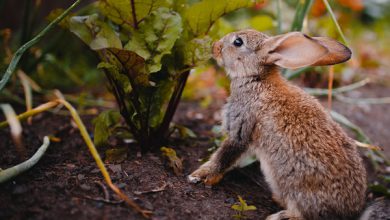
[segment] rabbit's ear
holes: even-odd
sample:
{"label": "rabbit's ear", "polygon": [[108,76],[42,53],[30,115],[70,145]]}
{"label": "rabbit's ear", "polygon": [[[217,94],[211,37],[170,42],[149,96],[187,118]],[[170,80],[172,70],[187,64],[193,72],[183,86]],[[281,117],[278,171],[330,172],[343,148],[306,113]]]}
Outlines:
{"label": "rabbit's ear", "polygon": [[266,50],[266,64],[275,64],[282,67],[294,69],[307,66],[328,65],[336,64],[348,60],[352,54],[349,49],[337,41],[328,38],[316,37],[312,38],[299,32],[293,32],[273,37],[266,40],[264,46]]}

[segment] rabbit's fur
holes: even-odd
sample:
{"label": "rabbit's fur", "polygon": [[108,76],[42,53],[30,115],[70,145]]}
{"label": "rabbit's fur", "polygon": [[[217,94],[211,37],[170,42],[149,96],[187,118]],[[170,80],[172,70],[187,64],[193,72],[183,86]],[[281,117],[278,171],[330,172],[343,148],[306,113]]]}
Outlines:
{"label": "rabbit's fur", "polygon": [[[253,30],[246,30],[229,34],[213,45],[213,54],[218,63],[224,67],[231,80],[231,94],[223,110],[223,127],[228,136],[217,151],[211,156],[210,160],[201,166],[188,177],[191,182],[203,181],[211,185],[217,183],[227,171],[235,167],[241,159],[249,155],[255,155],[260,162],[265,178],[273,193],[273,197],[285,210],[269,216],[266,220],[287,219],[325,220],[348,219],[356,219],[364,209],[366,188],[366,172],[354,141],[346,135],[339,125],[335,123],[317,100],[284,79],[280,74],[278,67],[295,68],[312,65],[330,65],[349,60],[351,53],[349,49],[336,41],[326,38],[311,38],[298,32],[272,37]],[[243,44],[239,46],[233,44],[237,37],[241,39]]]}

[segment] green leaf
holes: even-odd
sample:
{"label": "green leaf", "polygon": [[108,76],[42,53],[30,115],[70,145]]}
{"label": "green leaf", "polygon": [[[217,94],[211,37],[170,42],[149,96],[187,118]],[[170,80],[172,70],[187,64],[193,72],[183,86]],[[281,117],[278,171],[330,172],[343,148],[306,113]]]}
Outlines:
{"label": "green leaf", "polygon": [[270,16],[266,15],[259,15],[257,16],[253,16],[255,17],[251,18],[249,22],[250,22],[251,27],[259,31],[263,31],[272,29],[274,26],[274,22],[272,18]]}
{"label": "green leaf", "polygon": [[241,8],[249,7],[253,5],[255,1],[253,0],[204,0],[190,6],[186,11],[184,16],[186,23],[191,31],[195,36],[199,36],[205,34],[209,31],[211,27],[217,19],[228,13]]}
{"label": "green leaf", "polygon": [[[126,76],[126,75],[121,72],[118,66],[108,62],[100,62],[97,67],[97,68],[102,69],[106,69],[107,71],[115,81],[117,83],[118,83],[123,90],[124,92],[129,93],[132,91],[132,87],[129,80]],[[112,56],[111,53],[110,56]]]}
{"label": "green leaf", "polygon": [[139,24],[149,15],[156,10],[161,7],[168,7],[172,4],[167,0],[107,0],[101,0],[97,3],[102,13],[115,23],[121,26],[127,30],[131,30],[138,27]]}
{"label": "green leaf", "polygon": [[253,211],[258,209],[254,206],[252,205],[251,205],[250,206],[246,206],[244,210],[245,211]]}
{"label": "green leaf", "polygon": [[97,14],[86,16],[76,16],[71,18],[69,26],[71,32],[72,32],[87,44],[93,50],[97,50],[105,48],[122,48],[122,44],[116,32],[106,23],[100,20]]}
{"label": "green leaf", "polygon": [[195,133],[190,129],[182,125],[177,125],[176,123],[175,128],[178,129],[180,136],[184,138],[190,137],[191,138],[195,138],[197,137]]}
{"label": "green leaf", "polygon": [[233,218],[238,219],[244,219],[248,218],[244,216],[239,214],[236,214],[232,216]]}
{"label": "green leaf", "polygon": [[111,134],[112,136],[113,129],[119,122],[120,118],[120,114],[118,111],[114,110],[108,110],[101,113],[100,113],[98,117],[94,119],[95,128],[94,131],[94,142],[96,146],[101,146],[107,144],[107,141]]}
{"label": "green leaf", "polygon": [[132,37],[124,48],[133,51],[146,60],[146,69],[148,73],[158,72],[162,67],[161,60],[163,56],[170,53],[176,41],[180,36],[182,29],[181,18],[179,14],[166,8],[160,8],[144,19],[144,22],[141,23],[138,30],[134,32]]}
{"label": "green leaf", "polygon": [[[123,81],[118,83],[125,83],[124,88],[128,88],[128,85],[130,90],[126,90],[127,92],[131,92],[131,85],[126,83],[129,82],[129,76],[133,80],[136,85],[150,86],[148,75],[145,69],[145,60],[141,57],[132,51],[114,48],[108,48],[99,51],[99,54],[102,60],[106,63],[112,64],[113,66],[105,64],[101,67],[113,67],[110,69],[114,72],[110,72],[118,79]],[[117,76],[118,74],[123,76]]]}
{"label": "green leaf", "polygon": [[235,210],[240,212],[249,211],[253,211],[257,209],[255,206],[251,205],[248,206],[248,205],[244,199],[240,196],[238,196],[239,202],[238,204],[235,204],[230,207]]}
{"label": "green leaf", "polygon": [[232,209],[238,211],[243,211],[242,206],[241,204],[235,204],[231,206]]}
{"label": "green leaf", "polygon": [[385,186],[381,184],[373,184],[369,186],[370,190],[374,192],[375,193],[382,195],[386,197],[390,197],[390,189],[389,189]]}
{"label": "green leaf", "polygon": [[242,206],[246,206],[247,204],[245,200],[240,196],[238,196],[239,202]]}
{"label": "green leaf", "polygon": [[390,183],[390,176],[389,175],[385,175],[384,177],[383,175],[383,179],[386,183]]}
{"label": "green leaf", "polygon": [[184,48],[184,64],[191,66],[198,65],[204,62],[209,60],[212,56],[211,49],[212,45],[212,41],[211,37],[207,36],[206,36],[202,38],[195,38],[188,42],[186,44]]}

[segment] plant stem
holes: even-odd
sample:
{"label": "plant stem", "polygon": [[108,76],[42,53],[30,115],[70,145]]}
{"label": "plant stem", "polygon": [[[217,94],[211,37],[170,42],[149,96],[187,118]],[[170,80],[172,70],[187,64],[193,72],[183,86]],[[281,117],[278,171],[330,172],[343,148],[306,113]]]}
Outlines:
{"label": "plant stem", "polygon": [[332,93],[334,77],[334,67],[332,66],[329,67],[329,71],[328,88],[328,108],[329,110],[332,109],[332,99],[333,95]]}
{"label": "plant stem", "polygon": [[293,79],[299,76],[303,73],[307,71],[308,70],[312,69],[314,67],[310,67],[310,66],[308,67],[304,67],[294,71],[288,70],[284,73],[284,76],[289,80]]}
{"label": "plant stem", "polygon": [[174,91],[168,104],[168,106],[162,122],[158,130],[157,131],[157,140],[160,140],[166,138],[169,133],[169,126],[172,119],[176,110],[180,100],[186,83],[190,72],[190,70],[187,70],[180,75],[179,78],[177,85],[175,87]]}
{"label": "plant stem", "polygon": [[19,164],[4,170],[0,171],[0,183],[2,183],[14,178],[15,177],[31,168],[32,167],[39,161],[44,154],[48,147],[50,143],[49,138],[45,136],[42,144],[34,155],[29,159]]}
{"label": "plant stem", "polygon": [[281,6],[281,0],[276,0],[276,4],[277,18],[277,30],[278,34],[281,34],[283,29],[282,28],[282,21]]}
{"label": "plant stem", "polygon": [[[335,95],[341,93],[350,91],[361,87],[365,85],[370,82],[369,78],[367,78],[363,80],[346,86],[333,89],[331,92],[332,95]],[[329,91],[328,89],[320,89],[308,88],[304,88],[305,91],[311,95],[318,96],[323,96],[328,95]]]}
{"label": "plant stem", "polygon": [[350,104],[390,104],[390,97],[372,98],[352,98],[340,95],[337,95],[335,96],[337,100]]}
{"label": "plant stem", "polygon": [[136,15],[135,7],[135,3],[134,0],[130,0],[131,4],[131,8],[133,20],[133,24],[135,29],[138,29],[138,23]]}
{"label": "plant stem", "polygon": [[[18,115],[17,118],[19,120],[23,120],[31,116],[38,114],[54,107],[58,105],[58,102],[56,101],[52,101],[41,105],[29,111],[27,111],[23,113]],[[0,128],[3,128],[7,126],[8,124],[8,122],[6,121],[4,121],[0,123]]]}
{"label": "plant stem", "polygon": [[325,5],[332,19],[332,20],[334,23],[338,32],[340,35],[344,44],[347,44],[347,41],[345,36],[337,20],[329,3],[327,0],[323,0],[323,2]]}
{"label": "plant stem", "polygon": [[[33,98],[32,89],[27,77],[23,71],[19,69],[17,74],[22,84],[24,90],[26,109],[28,111],[32,109],[33,103]],[[32,121],[32,117],[28,118],[28,124],[31,125]]]}
{"label": "plant stem", "polygon": [[64,100],[59,99],[58,102],[64,105],[70,112],[72,116],[80,131],[80,133],[84,140],[87,145],[87,146],[102,174],[106,182],[113,191],[131,207],[141,214],[145,217],[148,218],[148,214],[149,212],[142,209],[135,203],[131,200],[118,188],[113,184],[110,176],[104,165],[103,161],[101,159],[99,154],[90,137],[86,128],[76,110],[70,103]]}
{"label": "plant stem", "polygon": [[120,91],[121,88],[120,87],[111,76],[109,72],[106,70],[105,69],[105,74],[109,82],[112,89],[113,89],[113,93],[115,97],[117,103],[119,107],[120,112],[122,116],[128,125],[130,129],[132,134],[136,137],[140,136],[139,135],[138,130],[134,124],[130,121],[131,116],[126,106],[126,103],[124,99],[125,96],[124,96],[123,92]]}
{"label": "plant stem", "polygon": [[301,31],[302,29],[304,20],[308,12],[309,12],[313,2],[313,0],[304,0],[304,3],[303,0],[299,0],[298,3],[297,8],[292,25],[291,30],[292,31]]}
{"label": "plant stem", "polygon": [[15,70],[24,52],[41,40],[46,34],[66,16],[68,15],[70,11],[78,5],[81,1],[82,0],[76,0],[72,5],[59,16],[54,20],[51,22],[39,33],[32,39],[23,45],[17,50],[12,59],[9,65],[0,82],[0,91],[2,90]]}
{"label": "plant stem", "polygon": [[[105,71],[106,77],[108,78],[112,88],[114,89],[114,93],[115,97],[120,109],[121,114],[130,128],[136,140],[140,142],[141,148],[145,145],[145,141],[147,138],[144,133],[138,131],[144,131],[147,127],[145,123],[141,109],[141,104],[139,100],[139,94],[137,90],[137,86],[134,81],[131,77],[131,74],[125,74],[128,79],[132,89],[129,99],[131,100],[130,102],[133,106],[136,114],[140,116],[140,128],[138,129],[131,120],[131,116],[127,107],[125,99],[127,97],[126,94],[116,80],[111,76],[109,71]],[[100,58],[106,62],[109,62],[109,59],[107,53],[110,53],[117,58],[117,60],[121,63],[122,67],[125,67],[125,63],[122,63],[115,53],[111,53],[108,49],[103,49],[103,53],[99,53]]]}
{"label": "plant stem", "polygon": [[[345,126],[350,129],[354,132],[356,136],[358,141],[365,143],[371,143],[369,137],[365,134],[361,128],[354,124],[350,121],[344,116],[334,111],[330,111],[330,114],[335,121]],[[380,157],[387,166],[390,166],[390,162],[388,158],[382,152],[369,149],[368,150],[368,155],[376,170],[379,168],[378,161],[371,155],[376,155]]]}

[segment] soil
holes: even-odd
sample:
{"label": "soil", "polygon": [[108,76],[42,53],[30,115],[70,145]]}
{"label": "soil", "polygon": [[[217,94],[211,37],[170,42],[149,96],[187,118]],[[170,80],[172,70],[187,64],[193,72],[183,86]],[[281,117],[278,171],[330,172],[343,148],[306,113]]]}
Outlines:
{"label": "soil", "polygon": [[[174,138],[169,146],[175,149],[179,157],[183,158],[184,170],[183,175],[176,176],[159,151],[142,155],[130,146],[126,161],[116,164],[106,164],[113,180],[127,195],[143,207],[154,212],[152,219],[232,219],[236,212],[230,207],[238,201],[237,196],[242,196],[248,204],[256,206],[258,210],[245,213],[249,219],[262,219],[280,209],[271,199],[271,195],[260,171],[258,162],[243,169],[236,169],[228,173],[220,183],[210,189],[201,184],[196,185],[187,183],[185,176],[202,164],[200,160],[208,157],[210,153],[208,149],[214,145],[212,127],[219,123],[220,117],[219,113],[223,100],[219,100],[207,108],[203,108],[194,102],[181,102],[174,121],[191,129],[196,133],[197,138]],[[41,144],[44,135],[52,134],[61,139],[59,143],[52,143],[43,157],[35,167],[11,181],[0,185],[0,219],[143,219],[123,203],[118,203],[117,197],[109,190],[109,202],[100,201],[105,197],[103,179],[77,130],[71,125],[69,116],[58,116],[50,113],[35,117],[32,125],[24,124],[24,143],[28,143],[26,156],[31,156]],[[390,124],[390,119],[386,106],[360,106],[348,105],[335,101],[332,107],[363,128],[374,142],[385,148],[385,152],[390,156],[390,141],[385,127]],[[7,129],[1,129],[0,134],[0,167],[4,169],[22,161],[15,150]],[[390,93],[388,88],[375,87],[357,90],[363,95],[383,96]],[[92,132],[91,117],[82,117],[88,126],[88,130]],[[369,181],[374,181],[375,176],[371,176]]]}

